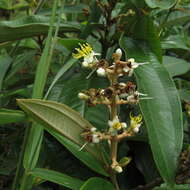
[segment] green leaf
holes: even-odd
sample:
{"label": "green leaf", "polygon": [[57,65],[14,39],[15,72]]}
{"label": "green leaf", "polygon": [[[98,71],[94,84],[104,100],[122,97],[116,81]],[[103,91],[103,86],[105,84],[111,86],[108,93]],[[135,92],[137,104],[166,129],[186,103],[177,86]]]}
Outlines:
{"label": "green leaf", "polygon": [[170,56],[163,56],[163,63],[165,67],[172,77],[175,76],[181,75],[187,73],[190,69],[190,63],[182,59],[177,58]]}
{"label": "green leaf", "polygon": [[190,90],[182,89],[178,90],[178,91],[181,99],[185,101],[190,102]]}
{"label": "green leaf", "polygon": [[153,19],[148,16],[144,16],[143,14],[143,17],[138,18],[136,22],[136,24],[133,30],[134,39],[136,39],[140,41],[140,43],[143,43],[145,41],[147,42],[152,52],[156,55],[158,60],[161,62],[162,62],[162,53],[160,41],[158,33],[158,29],[156,25],[154,24]]}
{"label": "green leaf", "polygon": [[[182,25],[189,22],[190,20],[190,13],[189,9],[185,8],[186,7],[183,7],[179,8],[175,10],[174,10],[170,13],[169,17],[165,23],[164,21],[163,27],[167,27],[176,26]],[[166,16],[164,15],[163,15],[164,17]]]}
{"label": "green leaf", "polygon": [[182,114],[180,100],[176,89],[174,84],[165,68],[159,63],[154,54],[150,52],[149,48],[143,44],[128,38],[123,37],[120,42],[125,51],[130,57],[134,57],[137,62],[142,62],[146,61],[150,63],[149,64],[142,66],[135,70],[135,75],[137,80],[138,86],[140,92],[146,94],[154,99],[140,101],[140,106],[146,125],[148,132],[149,140],[155,161],[160,174],[166,182],[172,185],[174,184],[174,179],[177,165],[177,161],[182,148],[183,136]]}
{"label": "green leaf", "polygon": [[[63,75],[65,73],[77,62],[77,60],[72,58],[68,60],[58,72],[55,76],[53,80],[46,93],[45,98],[46,99],[51,91],[52,89],[58,81]],[[57,99],[56,101],[58,101]]]}
{"label": "green leaf", "polygon": [[80,39],[72,38],[58,38],[58,39],[57,43],[63,46],[69,50],[69,51],[73,51],[74,49],[75,48],[79,46],[79,43],[83,44],[84,42],[85,44],[85,41]]}
{"label": "green leaf", "polygon": [[4,124],[12,123],[17,122],[21,122],[25,120],[26,118],[25,113],[21,111],[15,110],[5,109],[1,108],[3,109],[0,109],[0,123],[1,125]]}
{"label": "green leaf", "polygon": [[[79,149],[85,144],[85,142],[82,137],[81,139],[81,134],[88,126],[89,128],[93,127],[87,120],[83,119],[79,113],[73,110],[65,105],[50,101],[37,100],[31,99],[25,100],[19,99],[18,102],[19,106],[25,111],[33,118],[41,124],[45,126],[46,128],[53,135],[58,137],[56,138],[60,138],[62,137],[56,135],[60,135],[64,137],[65,137],[71,141],[72,142],[67,141],[65,138],[65,143],[69,144],[70,143],[71,143],[71,146],[75,146],[71,142],[79,146],[73,150],[77,154],[76,150],[80,153]],[[100,151],[98,151],[97,147],[92,144],[87,144],[84,149],[90,153],[88,154],[92,154],[96,161],[96,162],[102,162],[101,155]],[[94,163],[91,167],[92,169],[93,167],[95,171],[98,171]],[[106,174],[103,168],[100,172],[106,175]],[[65,146],[69,149],[69,145]],[[70,151],[72,152],[72,148],[70,147]]]}
{"label": "green leaf", "polygon": [[38,178],[55,183],[66,187],[73,190],[79,190],[83,183],[84,182],[76,178],[71,177],[65,174],[63,174],[59,172],[47,169],[37,168],[36,168],[28,173]]}
{"label": "green leaf", "polygon": [[[32,15],[34,16],[29,16],[15,20],[11,21],[1,21],[0,24],[0,42],[3,42],[16,40],[44,34],[47,34],[50,25],[49,22],[49,18],[45,17],[46,16]],[[60,25],[60,32],[78,32],[80,31],[80,27],[75,24],[69,24],[65,23]]]}
{"label": "green leaf", "polygon": [[190,189],[190,185],[188,184],[184,184],[176,185],[173,187],[172,188],[168,187],[167,186],[166,184],[162,184],[160,187],[156,187],[152,190],[189,190]]}
{"label": "green leaf", "polygon": [[63,145],[76,157],[82,162],[88,166],[90,168],[96,172],[103,175],[108,177],[108,174],[104,171],[106,170],[102,167],[102,163],[93,155],[84,149],[81,151],[78,150],[82,147],[74,143],[70,140],[64,137],[55,131],[48,129],[46,130],[53,136]]}
{"label": "green leaf", "polygon": [[145,1],[150,8],[157,8],[164,9],[168,9],[175,5],[176,1],[177,0],[145,0]]}
{"label": "green leaf", "polygon": [[163,40],[162,40],[161,44],[162,42],[162,48],[165,49],[183,49],[189,51],[189,46],[188,48],[187,40],[184,36],[180,35],[172,35],[167,38]]}
{"label": "green leaf", "polygon": [[108,181],[101,178],[95,177],[88,179],[82,186],[80,189],[81,190],[98,190],[96,189],[101,190],[115,190],[114,186]]}
{"label": "green leaf", "polygon": [[0,56],[0,91],[2,88],[3,80],[5,76],[12,61],[11,57],[7,56]]}

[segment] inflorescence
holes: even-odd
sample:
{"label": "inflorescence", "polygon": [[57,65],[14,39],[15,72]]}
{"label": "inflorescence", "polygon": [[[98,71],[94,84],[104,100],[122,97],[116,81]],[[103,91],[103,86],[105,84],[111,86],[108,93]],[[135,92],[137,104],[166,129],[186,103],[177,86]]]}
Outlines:
{"label": "inflorescence", "polygon": [[[119,78],[125,76],[131,77],[133,74],[135,69],[142,65],[146,64],[148,63],[137,63],[134,58],[127,59],[126,61],[121,61],[122,54],[122,50],[118,48],[112,56],[114,62],[110,65],[105,59],[98,60],[96,56],[101,55],[94,52],[92,47],[88,43],[84,44],[79,44],[80,48],[75,48],[76,52],[77,53],[73,53],[73,57],[77,59],[82,58],[82,66],[88,68],[95,70],[98,76],[103,77],[107,77],[110,82],[110,86],[104,89],[97,89],[93,88],[86,90],[84,90],[78,94],[79,98],[86,101],[89,106],[94,106],[98,104],[103,104],[107,106],[110,111],[110,119],[108,122],[108,130],[104,132],[99,132],[96,127],[91,128],[87,128],[81,135],[85,140],[86,142],[93,143],[97,144],[104,140],[108,140],[108,142],[112,142],[113,140],[118,142],[124,138],[133,136],[138,133],[142,124],[142,115],[133,116],[130,112],[129,120],[130,118],[130,123],[128,124],[125,122],[121,122],[118,115],[117,106],[124,104],[138,104],[140,99],[148,99],[147,94],[144,94],[137,91],[136,85],[132,82],[118,82]],[[122,166],[113,158],[111,167],[114,171],[119,173],[122,172]]]}

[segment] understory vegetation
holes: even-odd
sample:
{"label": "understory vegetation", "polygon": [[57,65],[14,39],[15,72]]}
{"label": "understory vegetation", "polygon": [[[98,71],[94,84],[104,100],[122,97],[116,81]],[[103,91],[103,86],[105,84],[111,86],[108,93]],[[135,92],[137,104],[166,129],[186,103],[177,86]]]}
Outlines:
{"label": "understory vegetation", "polygon": [[0,189],[5,190],[158,190],[190,190],[190,185],[190,20],[190,0],[0,0]]}

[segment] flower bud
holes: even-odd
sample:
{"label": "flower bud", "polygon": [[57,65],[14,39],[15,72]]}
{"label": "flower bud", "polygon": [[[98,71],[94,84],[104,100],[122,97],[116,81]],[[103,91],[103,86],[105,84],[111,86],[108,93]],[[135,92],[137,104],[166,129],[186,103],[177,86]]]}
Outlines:
{"label": "flower bud", "polygon": [[87,68],[88,66],[89,68],[89,63],[85,61],[83,61],[82,64],[82,66]]}
{"label": "flower bud", "polygon": [[115,53],[119,56],[117,57],[120,57],[121,59],[122,54],[122,50],[119,48],[118,48]]}
{"label": "flower bud", "polygon": [[92,137],[92,143],[99,143],[100,141],[100,140],[97,134],[93,134]]}
{"label": "flower bud", "polygon": [[78,97],[82,100],[88,100],[89,98],[90,97],[85,94],[80,92],[79,94],[78,92]]}
{"label": "flower bud", "polygon": [[118,165],[114,167],[114,170],[118,173],[124,172],[123,171],[123,170],[121,166]]}
{"label": "flower bud", "polygon": [[128,62],[135,63],[135,59],[134,58],[130,58],[129,60],[128,58]]}
{"label": "flower bud", "polygon": [[139,127],[135,127],[133,130],[133,132],[138,133],[139,131]]}
{"label": "flower bud", "polygon": [[97,72],[97,75],[101,77],[105,77],[106,76],[106,72],[105,69],[100,67],[101,68],[98,68],[96,72]]}
{"label": "flower bud", "polygon": [[90,130],[91,132],[95,132],[97,129],[94,127],[93,126]]}

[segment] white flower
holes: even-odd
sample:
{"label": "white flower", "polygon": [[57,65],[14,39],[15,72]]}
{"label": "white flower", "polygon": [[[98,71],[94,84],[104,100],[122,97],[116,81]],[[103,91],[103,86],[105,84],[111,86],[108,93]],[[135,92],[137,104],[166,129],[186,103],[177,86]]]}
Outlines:
{"label": "white flower", "polygon": [[123,128],[126,128],[127,126],[127,124],[123,122],[120,122],[118,116],[116,116],[111,122],[109,119],[108,124],[110,128],[110,129],[119,130]]}
{"label": "white flower", "polygon": [[83,57],[84,61],[83,59],[82,66],[85,67],[91,67],[91,63],[92,64],[98,60],[96,59],[95,55],[99,55],[99,54],[94,52],[91,46],[87,43],[85,44],[79,44],[80,48],[76,48],[74,49],[78,52],[76,53],[74,53],[72,54],[74,58],[79,59]]}
{"label": "white flower", "polygon": [[138,133],[141,125],[142,124],[141,120],[142,122],[142,115],[134,116],[133,117],[130,113],[130,120],[131,118],[130,123],[130,128],[132,128],[132,130],[136,133]]}
{"label": "white flower", "polygon": [[147,64],[147,62],[143,63],[139,63],[135,62],[135,59],[133,58],[131,58],[127,60],[130,64],[124,67],[123,70],[123,71],[127,73],[128,71],[128,76],[131,77],[133,75],[134,69],[138,68],[141,64],[142,65]]}
{"label": "white flower", "polygon": [[98,68],[96,72],[97,72],[97,75],[102,77],[106,76],[106,72],[105,69],[100,67],[101,68]]}

